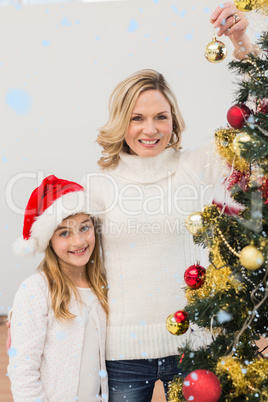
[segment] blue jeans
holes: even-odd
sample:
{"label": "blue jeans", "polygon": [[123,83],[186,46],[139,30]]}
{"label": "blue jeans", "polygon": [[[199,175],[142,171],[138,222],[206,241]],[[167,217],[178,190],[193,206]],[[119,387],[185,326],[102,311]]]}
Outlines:
{"label": "blue jeans", "polygon": [[151,402],[155,382],[160,379],[164,383],[165,395],[168,390],[168,383],[173,380],[174,375],[182,374],[178,368],[178,356],[171,356],[157,359],[143,359],[111,361],[106,361],[108,375],[109,391],[109,402]]}

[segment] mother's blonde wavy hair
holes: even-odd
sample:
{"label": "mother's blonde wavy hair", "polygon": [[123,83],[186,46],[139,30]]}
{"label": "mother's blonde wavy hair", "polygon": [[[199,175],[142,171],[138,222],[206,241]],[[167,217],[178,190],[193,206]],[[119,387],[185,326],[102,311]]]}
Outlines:
{"label": "mother's blonde wavy hair", "polygon": [[[60,321],[66,321],[76,317],[69,310],[69,304],[73,293],[78,301],[81,302],[80,296],[72,280],[61,270],[57,255],[49,245],[45,252],[45,256],[38,268],[39,271],[44,273],[48,281],[50,291],[52,308],[56,318]],[[91,216],[95,231],[95,245],[89,261],[86,267],[87,281],[98,298],[108,318],[108,293],[106,277],[104,270],[101,252],[101,248],[100,236],[97,229],[97,224]]]}
{"label": "mother's blonde wavy hair", "polygon": [[103,168],[109,168],[117,165],[119,160],[119,153],[123,150],[128,152],[128,147],[124,139],[129,126],[132,112],[135,104],[140,93],[150,90],[156,90],[160,91],[170,104],[173,123],[173,132],[168,147],[174,147],[178,150],[181,140],[181,133],[185,128],[185,124],[177,103],[176,97],[166,81],[163,75],[152,69],[146,69],[136,72],[118,84],[112,93],[109,102],[109,118],[107,123],[99,129],[99,134],[97,138],[97,142],[103,149],[102,156],[97,164]]}

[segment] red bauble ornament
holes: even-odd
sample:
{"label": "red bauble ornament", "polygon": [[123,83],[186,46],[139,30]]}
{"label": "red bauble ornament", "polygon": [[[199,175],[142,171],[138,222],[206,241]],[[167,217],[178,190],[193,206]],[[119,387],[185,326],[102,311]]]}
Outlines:
{"label": "red bauble ornament", "polygon": [[199,265],[200,264],[195,264],[186,269],[186,270],[184,274],[184,279],[186,284],[191,288],[196,289],[202,286],[204,282],[205,276],[205,268]]}
{"label": "red bauble ornament", "polygon": [[221,393],[221,386],[220,382],[218,378],[215,374],[208,370],[200,369],[194,371],[187,375],[183,383],[183,394],[186,401],[203,402],[216,402],[219,400]]}
{"label": "red bauble ornament", "polygon": [[182,310],[180,310],[175,313],[174,314],[175,321],[178,323],[186,323],[184,322],[188,321],[188,313]]}
{"label": "red bauble ornament", "polygon": [[175,313],[168,316],[166,320],[166,326],[169,332],[174,335],[181,335],[185,333],[188,330],[189,326],[189,322],[188,315],[185,311],[181,310],[180,310]]}
{"label": "red bauble ornament", "polygon": [[242,104],[238,104],[233,106],[228,110],[227,115],[227,119],[230,125],[234,128],[239,129],[243,127],[246,123],[247,118],[252,114],[252,112],[246,105]]}

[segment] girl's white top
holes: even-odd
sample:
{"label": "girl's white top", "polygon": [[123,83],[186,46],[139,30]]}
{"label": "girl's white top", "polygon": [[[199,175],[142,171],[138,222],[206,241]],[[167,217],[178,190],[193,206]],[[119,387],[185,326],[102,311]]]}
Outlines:
{"label": "girl's white top", "polygon": [[186,302],[183,287],[184,283],[183,279],[186,268],[195,263],[198,253],[194,247],[192,237],[185,227],[185,219],[192,211],[201,211],[204,205],[212,202],[214,189],[224,171],[224,167],[217,156],[212,144],[208,143],[200,149],[182,152],[170,148],[163,151],[156,157],[144,158],[122,152],[118,166],[113,169],[106,169],[99,173],[87,174],[81,182],[88,192],[90,207],[101,220],[105,262],[109,287],[110,324],[108,328],[106,348],[106,356],[108,360],[156,358],[177,354],[177,348],[187,340],[191,340],[193,349],[211,340],[193,325],[184,335],[174,336],[166,330],[166,319],[168,315],[184,308]]}
{"label": "girl's white top", "polygon": [[79,288],[77,287],[86,310],[86,317],[84,338],[82,352],[78,391],[78,401],[83,402],[97,402],[101,401],[100,390],[100,376],[101,372],[100,365],[100,356],[97,323],[95,323],[94,318],[91,313],[92,305],[97,299],[97,297],[90,288]]}
{"label": "girl's white top", "polygon": [[[8,374],[10,378],[14,402],[68,402],[77,400],[79,377],[87,317],[87,310],[85,306],[78,303],[74,297],[71,298],[69,309],[77,317],[64,323],[56,321],[51,305],[50,295],[47,280],[43,274],[38,273],[28,278],[23,282],[15,296],[11,322],[11,335],[12,343],[9,352],[9,359]],[[102,401],[108,401],[108,388],[105,367],[106,316],[97,298],[91,304],[91,315],[97,326],[98,340],[96,346],[100,351],[100,376]]]}

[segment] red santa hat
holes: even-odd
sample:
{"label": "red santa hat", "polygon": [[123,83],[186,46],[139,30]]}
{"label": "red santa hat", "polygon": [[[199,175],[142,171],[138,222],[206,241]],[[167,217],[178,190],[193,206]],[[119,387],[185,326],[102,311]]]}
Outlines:
{"label": "red santa hat", "polygon": [[81,213],[89,214],[86,203],[84,188],[77,183],[57,178],[53,174],[44,179],[40,185],[32,193],[26,207],[24,216],[23,237],[18,239],[14,245],[14,250],[16,254],[34,254],[37,252],[44,252],[48,245],[53,235],[55,230],[61,222],[69,216]]}

